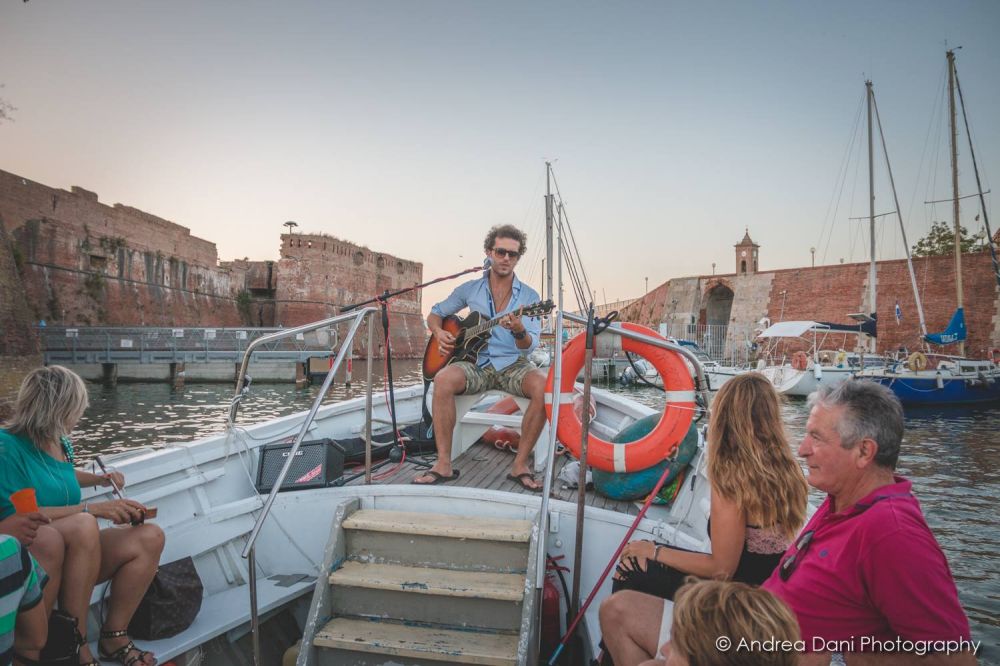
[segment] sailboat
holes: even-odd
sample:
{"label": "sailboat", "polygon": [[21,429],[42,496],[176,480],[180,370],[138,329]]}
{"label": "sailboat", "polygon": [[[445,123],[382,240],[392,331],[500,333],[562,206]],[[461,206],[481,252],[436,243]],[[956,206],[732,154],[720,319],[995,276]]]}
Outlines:
{"label": "sailboat", "polygon": [[[961,104],[962,115],[968,137],[968,123],[955,63],[955,52],[950,49],[947,53],[950,120],[951,169],[953,194],[952,199],[955,233],[956,291],[956,309],[946,329],[938,333],[928,333],[904,229],[903,238],[922,335],[922,342],[928,345],[944,346],[958,344],[958,355],[950,355],[928,352],[914,352],[905,359],[881,368],[860,372],[859,377],[879,382],[892,389],[905,405],[939,405],[989,403],[1000,401],[1000,366],[990,359],[970,359],[965,356],[965,342],[967,335],[963,300],[960,198],[958,184],[956,91]],[[994,246],[972,141],[969,135],[969,148],[976,177],[980,205],[997,280],[1000,285],[1000,266]]]}
{"label": "sailboat", "polygon": [[[781,321],[769,326],[757,336],[765,346],[764,358],[759,361],[757,369],[768,379],[779,393],[790,396],[806,397],[823,385],[835,385],[852,378],[859,369],[882,366],[885,361],[876,353],[877,319],[876,299],[877,291],[877,272],[876,267],[873,156],[873,124],[874,94],[871,81],[866,81],[866,99],[868,115],[868,132],[870,259],[866,311],[850,316],[858,322],[851,325],[811,321]],[[857,334],[858,338],[858,351],[836,351],[823,349],[826,337],[834,331]]]}

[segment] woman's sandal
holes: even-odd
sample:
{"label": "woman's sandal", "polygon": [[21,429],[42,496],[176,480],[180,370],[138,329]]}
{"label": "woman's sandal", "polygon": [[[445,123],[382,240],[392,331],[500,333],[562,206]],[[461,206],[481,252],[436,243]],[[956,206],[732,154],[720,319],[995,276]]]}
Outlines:
{"label": "woman's sandal", "polygon": [[[81,648],[87,644],[87,640],[80,632],[78,628],[74,625],[73,629],[77,646],[77,656],[78,656]],[[101,666],[100,662],[93,660],[79,664],[78,666]],[[42,662],[35,662],[36,664],[40,664]],[[25,666],[31,666],[29,663]]]}
{"label": "woman's sandal", "polygon": [[[102,660],[107,660],[116,661],[126,666],[132,666],[137,663],[141,664],[145,662],[145,656],[152,652],[140,650],[130,639],[126,645],[117,649],[112,652],[106,652],[100,642],[98,642],[98,653]],[[126,630],[108,631],[101,630],[100,635],[100,640],[128,637]],[[136,656],[127,659],[129,652],[137,652]]]}

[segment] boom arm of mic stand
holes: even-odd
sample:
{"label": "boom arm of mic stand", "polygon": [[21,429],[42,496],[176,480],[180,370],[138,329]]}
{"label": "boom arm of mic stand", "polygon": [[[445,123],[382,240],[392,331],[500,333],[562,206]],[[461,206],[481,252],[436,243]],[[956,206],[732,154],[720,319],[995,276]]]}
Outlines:
{"label": "boom arm of mic stand", "polygon": [[444,281],[450,280],[471,273],[486,270],[481,266],[477,266],[472,268],[466,269],[454,274],[441,277],[403,289],[392,292],[386,291],[382,294],[366,301],[350,305],[344,306],[340,311],[341,315],[357,308],[365,306],[373,303],[386,301],[394,297]]}

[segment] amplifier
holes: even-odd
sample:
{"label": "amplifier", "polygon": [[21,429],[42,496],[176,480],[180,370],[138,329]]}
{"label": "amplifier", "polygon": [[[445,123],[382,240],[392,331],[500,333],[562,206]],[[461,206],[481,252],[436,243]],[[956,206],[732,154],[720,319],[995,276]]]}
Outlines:
{"label": "amplifier", "polygon": [[[301,490],[328,486],[343,475],[345,456],[343,448],[335,441],[331,439],[303,441],[295,455],[295,459],[290,467],[280,491]],[[274,486],[280,472],[285,463],[292,448],[292,443],[265,444],[261,449],[257,478],[257,490],[262,493],[269,493]]]}

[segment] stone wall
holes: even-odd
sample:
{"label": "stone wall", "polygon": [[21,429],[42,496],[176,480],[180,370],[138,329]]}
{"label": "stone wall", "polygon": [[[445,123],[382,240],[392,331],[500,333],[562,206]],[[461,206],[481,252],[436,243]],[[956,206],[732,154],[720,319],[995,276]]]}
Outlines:
{"label": "stone wall", "polygon": [[[289,327],[333,316],[341,307],[369,300],[386,291],[393,292],[419,284],[422,280],[422,264],[375,251],[325,234],[284,234],[282,238],[275,303],[276,324]],[[391,342],[394,356],[415,357],[422,355],[426,337],[421,308],[420,290],[394,297],[389,301]]]}
{"label": "stone wall", "polygon": [[16,395],[19,386],[25,374],[40,363],[38,340],[33,328],[31,312],[26,300],[20,272],[22,261],[0,220],[0,421],[6,418],[9,404]]}
{"label": "stone wall", "polygon": [[[869,266],[866,262],[788,269],[745,275],[703,276],[671,279],[624,310],[622,318],[655,328],[658,323],[697,322],[702,320],[709,292],[720,282],[734,291],[734,298],[729,320],[731,328],[760,328],[760,321],[814,320],[850,324],[848,314],[865,312]],[[964,254],[962,269],[967,330],[966,353],[972,357],[984,358],[990,349],[1000,347],[1000,292],[988,253]],[[878,352],[894,351],[901,347],[915,349],[920,346],[919,322],[905,259],[877,262]],[[929,332],[939,332],[945,329],[956,307],[954,256],[914,258],[914,269]],[[854,347],[855,341],[840,335],[830,337],[825,347]],[[898,301],[902,314],[901,321],[897,325],[894,308]],[[938,348],[944,353],[957,353],[957,345]]]}
{"label": "stone wall", "polygon": [[51,188],[0,170],[0,219],[20,255],[25,296],[34,321],[69,325],[234,326],[244,323],[236,299],[245,286],[247,272],[236,267],[220,269],[215,244],[191,235],[189,229],[129,206],[100,204],[97,194],[76,186],[69,191]]}
{"label": "stone wall", "polygon": [[25,296],[25,291],[21,273],[23,269],[23,259],[19,250],[12,243],[1,222],[0,225],[0,358],[38,354],[38,341],[32,326],[32,314]]}

